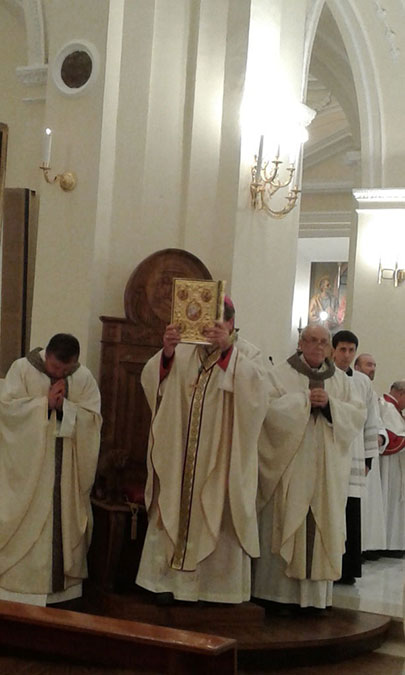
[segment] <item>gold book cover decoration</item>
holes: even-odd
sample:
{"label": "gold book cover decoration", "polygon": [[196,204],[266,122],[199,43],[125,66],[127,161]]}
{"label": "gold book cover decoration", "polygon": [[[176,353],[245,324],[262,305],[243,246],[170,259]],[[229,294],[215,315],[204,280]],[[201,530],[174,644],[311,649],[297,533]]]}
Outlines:
{"label": "gold book cover decoration", "polygon": [[223,310],[226,281],[201,280],[178,278],[174,278],[172,289],[172,310],[171,323],[177,324],[181,335],[181,343],[208,344],[204,334],[206,329],[213,326],[216,321],[223,321]]}

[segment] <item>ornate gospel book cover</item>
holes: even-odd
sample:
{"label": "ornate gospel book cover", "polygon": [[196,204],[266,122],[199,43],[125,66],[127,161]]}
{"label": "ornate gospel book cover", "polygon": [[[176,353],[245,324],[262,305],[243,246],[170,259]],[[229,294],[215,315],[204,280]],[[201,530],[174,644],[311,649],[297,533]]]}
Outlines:
{"label": "ornate gospel book cover", "polygon": [[175,278],[173,282],[172,293],[172,311],[171,322],[178,325],[181,335],[181,342],[208,344],[204,336],[205,329],[212,326],[216,320],[222,321],[223,315],[223,310],[225,286],[225,281],[202,280]]}

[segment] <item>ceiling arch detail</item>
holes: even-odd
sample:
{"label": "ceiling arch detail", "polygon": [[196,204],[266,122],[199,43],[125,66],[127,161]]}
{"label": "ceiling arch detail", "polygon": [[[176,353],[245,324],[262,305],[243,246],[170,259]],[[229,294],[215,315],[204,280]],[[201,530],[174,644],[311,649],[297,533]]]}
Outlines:
{"label": "ceiling arch detail", "polygon": [[27,38],[27,49],[28,65],[44,65],[46,60],[45,39],[44,22],[42,0],[23,0],[23,6]]}

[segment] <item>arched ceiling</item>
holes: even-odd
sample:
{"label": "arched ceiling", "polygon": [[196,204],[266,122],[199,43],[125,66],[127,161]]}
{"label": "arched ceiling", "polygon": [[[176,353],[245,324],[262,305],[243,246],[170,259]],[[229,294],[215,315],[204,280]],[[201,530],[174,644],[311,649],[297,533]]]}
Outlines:
{"label": "arched ceiling", "polygon": [[359,118],[354,81],[347,54],[337,25],[326,3],[321,14],[314,42],[310,64],[306,103],[318,112],[309,129],[309,141],[305,144],[304,157],[304,167],[308,168],[344,151],[358,151],[360,147],[360,133]]}

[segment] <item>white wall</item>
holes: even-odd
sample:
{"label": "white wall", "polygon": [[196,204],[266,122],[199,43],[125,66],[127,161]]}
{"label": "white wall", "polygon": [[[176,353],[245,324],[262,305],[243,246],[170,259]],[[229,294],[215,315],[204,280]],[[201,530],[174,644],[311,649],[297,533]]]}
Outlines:
{"label": "white wall", "polygon": [[[49,67],[44,122],[53,130],[53,138],[51,164],[53,173],[69,170],[76,171],[78,178],[77,188],[72,192],[64,193],[58,184],[48,185],[42,179],[41,186],[38,239],[31,336],[32,345],[44,344],[56,332],[72,332],[81,342],[83,362],[86,361],[89,344],[88,321],[91,305],[99,171],[100,141],[103,106],[105,53],[109,4],[108,0],[84,3],[79,0],[71,0],[68,4],[62,0],[55,0],[50,6],[47,22],[49,41]],[[93,87],[79,96],[67,96],[60,92],[52,78],[52,66],[59,51],[66,43],[80,38],[96,46],[100,60],[99,76]]]}
{"label": "white wall", "polygon": [[372,353],[378,363],[375,380],[376,390],[380,393],[387,391],[394,380],[405,379],[405,366],[403,337],[405,333],[405,283],[400,284],[396,289],[392,280],[385,279],[380,286],[377,282],[377,275],[380,258],[383,267],[394,268],[397,261],[399,268],[405,268],[405,243],[404,232],[405,210],[405,190],[366,190],[358,192],[358,231],[355,264],[352,328],[362,339],[362,350]]}

